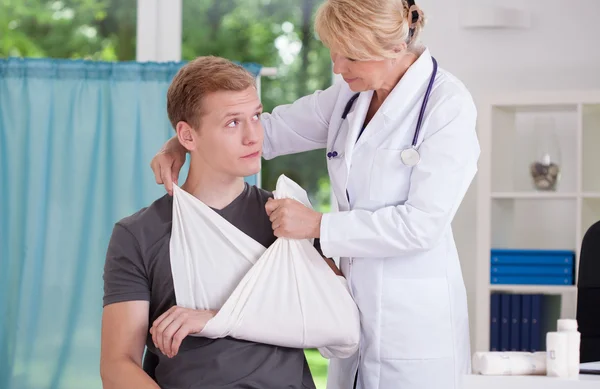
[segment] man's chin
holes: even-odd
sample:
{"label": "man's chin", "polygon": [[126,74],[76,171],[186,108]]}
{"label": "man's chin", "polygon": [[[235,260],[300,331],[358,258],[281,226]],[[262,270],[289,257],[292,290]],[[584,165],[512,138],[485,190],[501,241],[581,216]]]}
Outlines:
{"label": "man's chin", "polygon": [[240,177],[248,177],[253,176],[259,173],[261,169],[261,167],[260,162],[257,166],[249,167],[247,166],[241,169],[239,169],[236,175]]}

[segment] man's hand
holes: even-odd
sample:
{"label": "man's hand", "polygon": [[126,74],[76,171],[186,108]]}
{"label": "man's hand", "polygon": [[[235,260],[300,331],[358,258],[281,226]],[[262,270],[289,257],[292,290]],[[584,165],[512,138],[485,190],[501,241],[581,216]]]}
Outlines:
{"label": "man's hand", "polygon": [[155,176],[156,184],[164,184],[165,188],[171,196],[173,193],[173,183],[177,184],[179,173],[186,160],[186,150],[180,143],[176,135],[166,142],[156,155],[153,158],[150,165]]}
{"label": "man's hand", "polygon": [[201,332],[207,322],[215,316],[217,312],[209,310],[197,310],[173,306],[154,321],[150,331],[155,346],[165,355],[172,359],[177,354],[180,346],[184,338],[191,334],[195,334]]}
{"label": "man's hand", "polygon": [[322,214],[307,207],[298,201],[291,199],[283,199],[275,200],[270,198],[267,202],[265,206],[266,211],[270,218],[275,236],[293,239],[300,239],[319,238],[321,224]]}

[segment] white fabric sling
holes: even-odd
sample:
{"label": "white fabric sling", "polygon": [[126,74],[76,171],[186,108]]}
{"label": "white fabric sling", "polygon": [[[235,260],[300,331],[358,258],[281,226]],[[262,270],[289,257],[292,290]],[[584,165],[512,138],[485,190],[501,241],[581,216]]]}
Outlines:
{"label": "white fabric sling", "polygon": [[[195,309],[216,309],[218,313],[197,336],[212,338],[230,337],[262,343],[295,348],[317,348],[325,358],[345,358],[354,354],[358,347],[360,329],[358,309],[351,296],[345,279],[335,275],[308,239],[298,240],[279,238],[267,249],[235,227],[199,200],[174,185],[172,234],[170,244],[171,265],[177,305]],[[311,207],[307,194],[299,185],[282,175],[278,180],[274,195],[275,199],[292,198]]]}

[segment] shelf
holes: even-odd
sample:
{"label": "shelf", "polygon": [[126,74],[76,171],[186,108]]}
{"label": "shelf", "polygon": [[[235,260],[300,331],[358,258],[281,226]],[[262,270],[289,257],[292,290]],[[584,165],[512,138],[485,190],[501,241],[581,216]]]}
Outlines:
{"label": "shelf", "polygon": [[[481,116],[478,125],[482,147],[481,169],[478,174],[475,242],[476,254],[475,288],[472,292],[475,297],[474,315],[475,319],[474,348],[478,351],[489,351],[490,331],[490,294],[495,293],[522,294],[542,294],[552,312],[549,324],[557,318],[576,318],[577,285],[491,284],[490,249],[568,250],[575,252],[573,278],[577,283],[582,239],[589,227],[600,220],[600,90],[560,91],[541,90],[537,91],[502,92],[490,95],[479,103]],[[536,168],[539,176],[549,179],[550,171],[543,172],[549,161],[557,164],[560,172],[554,188],[543,189],[535,183]]]}
{"label": "shelf", "polygon": [[549,249],[576,250],[577,202],[576,198],[568,199],[548,198],[540,202],[538,198],[498,198],[492,200],[491,209],[491,247],[496,248],[523,249]]}
{"label": "shelf", "polygon": [[591,192],[584,192],[582,195],[583,198],[586,199],[600,199],[600,192],[595,192],[597,193]]}
{"label": "shelf", "polygon": [[600,176],[598,168],[600,164],[600,104],[585,104],[582,109],[582,160],[582,186],[584,192],[600,192]]}
{"label": "shelf", "polygon": [[495,192],[491,194],[492,199],[576,199],[579,195],[576,193],[544,192]]}
{"label": "shelf", "polygon": [[491,292],[509,292],[514,293],[537,294],[552,294],[575,293],[577,292],[577,287],[573,285],[510,285],[494,284],[490,284],[489,288]]}
{"label": "shelf", "polygon": [[550,153],[550,162],[556,162],[560,171],[555,190],[549,193],[576,193],[578,189],[578,176],[577,172],[579,155],[579,111],[577,103],[572,105],[512,106],[508,107],[500,106],[492,106],[491,141],[491,186],[492,192],[508,193],[517,192],[540,193],[534,184],[531,172],[533,163],[543,161],[542,155],[545,150]]}

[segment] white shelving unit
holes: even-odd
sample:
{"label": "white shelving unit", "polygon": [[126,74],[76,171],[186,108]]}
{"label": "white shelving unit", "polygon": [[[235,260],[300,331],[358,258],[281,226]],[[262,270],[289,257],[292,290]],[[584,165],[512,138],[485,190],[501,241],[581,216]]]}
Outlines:
{"label": "white shelving unit", "polygon": [[[474,351],[489,351],[490,333],[490,294],[495,291],[514,293],[538,293],[557,296],[560,305],[556,310],[563,318],[576,318],[576,285],[490,285],[490,251],[494,248],[571,250],[575,252],[575,283],[578,275],[580,249],[583,236],[589,227],[600,218],[600,91],[546,91],[537,93],[502,94],[478,101],[478,132],[482,150],[477,181],[477,252]],[[540,191],[535,189],[529,167],[536,157],[536,145],[539,140],[534,130],[537,119],[553,121],[560,157],[561,176],[555,191]]]}

